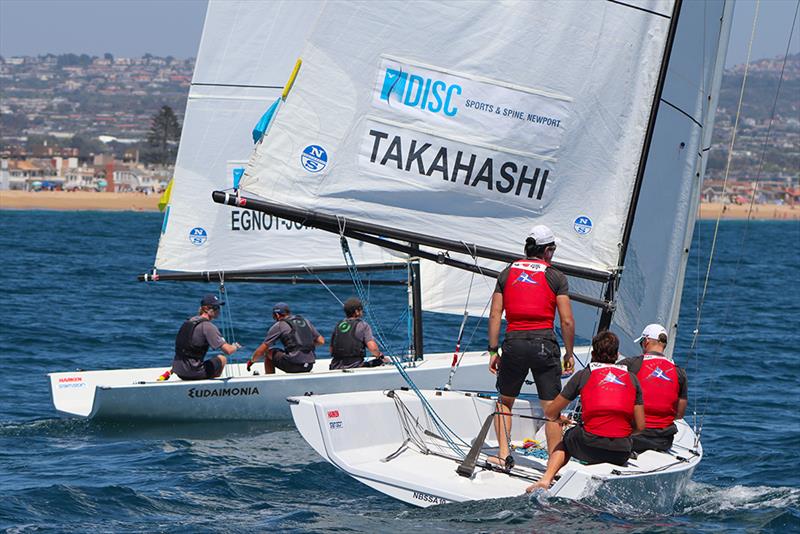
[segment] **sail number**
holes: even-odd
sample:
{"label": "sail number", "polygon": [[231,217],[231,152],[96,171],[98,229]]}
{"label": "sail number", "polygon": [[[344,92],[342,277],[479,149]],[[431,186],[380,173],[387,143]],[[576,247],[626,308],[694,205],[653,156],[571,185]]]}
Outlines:
{"label": "sail number", "polygon": [[248,210],[231,210],[231,231],[248,231],[259,230],[263,231],[274,230],[299,230],[304,227],[302,223],[284,220],[265,213]]}

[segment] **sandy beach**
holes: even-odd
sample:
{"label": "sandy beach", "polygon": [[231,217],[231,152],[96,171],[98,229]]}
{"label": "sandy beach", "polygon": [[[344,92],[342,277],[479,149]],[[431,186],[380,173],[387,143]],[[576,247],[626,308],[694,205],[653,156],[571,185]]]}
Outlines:
{"label": "sandy beach", "polygon": [[[94,210],[117,211],[157,211],[160,195],[146,195],[138,193],[74,192],[49,191],[45,192],[0,191],[0,209],[36,209],[59,210]],[[740,205],[713,203],[701,203],[699,219],[716,219],[721,211],[723,219],[746,219],[750,215],[751,220],[800,220],[800,206],[791,206],[767,204],[754,205],[751,213],[748,205]]]}
{"label": "sandy beach", "polygon": [[137,193],[78,192],[51,191],[37,192],[13,191],[0,191],[0,209],[34,209],[57,210],[90,210],[113,211],[158,211],[159,194],[148,195]]}

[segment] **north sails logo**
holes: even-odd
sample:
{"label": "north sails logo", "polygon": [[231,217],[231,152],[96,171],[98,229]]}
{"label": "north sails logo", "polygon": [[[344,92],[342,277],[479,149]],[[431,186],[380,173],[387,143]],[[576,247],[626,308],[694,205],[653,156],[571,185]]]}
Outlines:
{"label": "north sails logo", "polygon": [[648,377],[648,379],[654,377],[665,381],[672,382],[672,379],[668,376],[666,374],[660,367],[656,367],[656,368]]}
{"label": "north sails logo", "polygon": [[625,385],[613,372],[609,371],[607,375],[601,380],[599,384],[601,385],[605,383],[609,383],[619,385]]}
{"label": "north sails logo", "polygon": [[239,396],[261,395],[257,387],[235,387],[233,388],[226,388],[204,389],[190,388],[188,391],[188,398],[194,398],[219,397]]}

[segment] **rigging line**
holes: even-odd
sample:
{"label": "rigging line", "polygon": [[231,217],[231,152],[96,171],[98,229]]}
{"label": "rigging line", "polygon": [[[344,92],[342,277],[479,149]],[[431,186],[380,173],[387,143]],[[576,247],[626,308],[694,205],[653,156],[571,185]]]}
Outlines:
{"label": "rigging line", "polygon": [[[722,193],[724,198],[729,176],[737,130],[742,108],[744,94],[749,71],[750,62],[755,33],[757,27],[758,11],[760,4],[760,0],[756,0],[756,5],[748,48],[745,70],[743,76],[731,138],[728,150],[726,166],[723,182]],[[707,293],[713,259],[715,254],[722,212],[720,211],[717,215],[712,240],[700,302],[698,313],[696,318],[695,331],[690,347],[690,355],[694,349],[699,336],[699,328],[701,320],[701,313]]]}
{"label": "rigging line", "polygon": [[[772,129],[778,100],[784,76],[786,63],[789,55],[792,40],[800,9],[800,0],[796,5],[795,13],[787,42],[787,47],[785,53],[771,112],[769,125],[765,137],[754,183],[752,190],[748,215],[742,235],[737,259],[732,280],[732,291],[735,290],[738,280],[739,267],[741,263],[742,252],[749,227],[750,217],[754,203],[758,184],[763,166],[766,149]],[[699,443],[703,428],[704,419],[708,408],[711,387],[706,388],[695,445]],[[729,324],[730,311],[731,307],[726,307],[723,317],[722,326]],[[719,358],[719,351],[715,352],[712,363],[712,369],[716,364]],[[760,2],[757,2],[754,20],[754,30],[756,22]],[[717,346],[721,346],[721,341],[717,341]],[[749,47],[748,49],[748,67],[749,65]]]}
{"label": "rigging line", "polygon": [[315,277],[320,284],[333,296],[335,300],[337,300],[339,304],[343,306],[344,304],[343,302],[318,275],[308,268],[306,265],[301,266],[306,270],[307,273]]}

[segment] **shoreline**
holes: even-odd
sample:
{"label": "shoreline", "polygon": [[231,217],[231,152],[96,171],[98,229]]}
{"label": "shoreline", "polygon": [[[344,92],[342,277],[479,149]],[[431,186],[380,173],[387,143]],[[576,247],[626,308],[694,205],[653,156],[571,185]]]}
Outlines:
{"label": "shoreline", "polygon": [[[90,192],[81,191],[77,192],[51,191],[35,192],[17,191],[0,191],[0,210],[46,210],[69,211],[128,211],[157,212],[160,194]],[[724,220],[748,220],[749,205],[743,205],[712,203],[701,203],[698,216],[699,220],[715,220],[719,215]],[[800,220],[800,206],[793,206],[769,204],[756,204],[749,215],[750,220]]]}

